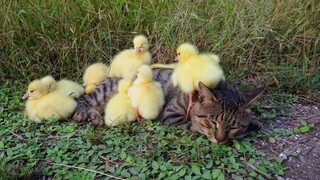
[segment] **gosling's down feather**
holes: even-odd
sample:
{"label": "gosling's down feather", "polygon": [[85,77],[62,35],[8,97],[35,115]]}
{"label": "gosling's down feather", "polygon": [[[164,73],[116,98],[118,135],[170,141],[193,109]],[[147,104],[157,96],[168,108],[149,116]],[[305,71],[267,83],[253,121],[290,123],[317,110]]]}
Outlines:
{"label": "gosling's down feather", "polygon": [[196,47],[192,45],[187,43],[182,43],[177,49],[177,54],[178,54],[177,58],[178,62],[176,67],[173,72],[172,77],[173,85],[179,87],[183,92],[188,93],[195,91],[193,90],[198,90],[198,84],[200,81],[210,88],[216,87],[220,81],[220,80],[224,79],[224,74],[222,69],[219,64],[219,57],[214,54],[199,54],[199,53]]}
{"label": "gosling's down feather", "polygon": [[133,107],[137,109],[139,114],[143,119],[156,119],[159,114],[161,110],[164,103],[164,96],[162,88],[160,83],[157,82],[152,80],[152,72],[151,67],[147,65],[142,65],[138,70],[137,78],[133,83],[132,87],[129,90],[129,96]]}
{"label": "gosling's down feather", "polygon": [[47,93],[47,86],[39,80],[35,80],[29,84],[27,93],[22,98],[27,100],[26,105],[26,109],[28,118],[36,122],[40,122],[49,118],[52,117],[58,120],[63,119],[70,117],[73,113],[77,105],[76,101],[71,97],[60,93],[54,92]]}
{"label": "gosling's down feather", "polygon": [[78,83],[70,80],[64,79],[61,80],[57,82],[56,81],[52,76],[49,75],[44,77],[41,80],[42,83],[45,84],[48,90],[48,92],[56,92],[61,93],[74,98],[78,98],[82,95],[84,94],[84,88]]}
{"label": "gosling's down feather", "polygon": [[102,63],[95,63],[91,65],[85,70],[83,77],[83,80],[85,88],[85,92],[88,94],[94,91],[95,88],[103,81],[107,78],[109,70],[108,66]]}
{"label": "gosling's down feather", "polygon": [[105,124],[108,126],[116,126],[125,123],[131,122],[135,120],[136,120],[134,109],[131,104],[130,99],[128,96],[128,91],[132,84],[132,81],[128,79],[123,79],[119,81],[118,89],[118,93],[113,96],[109,101],[106,106],[105,111]]}
{"label": "gosling's down feather", "polygon": [[110,65],[110,71],[109,76],[112,77],[120,77],[133,80],[136,76],[137,71],[140,66],[144,64],[148,64],[147,65],[151,64],[151,55],[148,50],[149,49],[149,45],[148,40],[145,36],[141,35],[139,35],[135,37],[133,41],[134,45],[134,49],[130,49],[121,51],[121,52],[114,57]]}
{"label": "gosling's down feather", "polygon": [[46,85],[48,92],[51,92],[55,89],[56,85],[56,80],[50,75],[48,75],[40,79],[41,82],[45,85]]}

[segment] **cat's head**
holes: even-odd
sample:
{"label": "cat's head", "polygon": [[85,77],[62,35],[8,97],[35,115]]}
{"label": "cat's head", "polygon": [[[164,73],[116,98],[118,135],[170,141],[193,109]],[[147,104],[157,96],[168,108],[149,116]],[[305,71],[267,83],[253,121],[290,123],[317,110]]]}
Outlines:
{"label": "cat's head", "polygon": [[193,130],[201,133],[205,135],[212,141],[223,142],[232,139],[245,133],[251,122],[251,115],[250,115],[252,103],[262,95],[266,88],[259,88],[249,92],[243,94],[237,93],[232,93],[235,92],[229,89],[224,90],[227,92],[222,95],[216,94],[215,96],[210,90],[210,89],[200,82],[199,85],[199,90],[197,99],[194,103],[193,107],[190,114],[193,125]]}

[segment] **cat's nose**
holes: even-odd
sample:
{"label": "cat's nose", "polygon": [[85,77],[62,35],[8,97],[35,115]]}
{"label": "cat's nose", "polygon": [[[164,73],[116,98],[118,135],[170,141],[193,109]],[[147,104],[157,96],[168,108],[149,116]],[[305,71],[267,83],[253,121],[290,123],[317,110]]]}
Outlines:
{"label": "cat's nose", "polygon": [[216,137],[216,141],[219,143],[224,141],[224,138],[220,138]]}
{"label": "cat's nose", "polygon": [[219,143],[224,141],[225,139],[225,135],[224,134],[216,133],[215,136],[216,141]]}

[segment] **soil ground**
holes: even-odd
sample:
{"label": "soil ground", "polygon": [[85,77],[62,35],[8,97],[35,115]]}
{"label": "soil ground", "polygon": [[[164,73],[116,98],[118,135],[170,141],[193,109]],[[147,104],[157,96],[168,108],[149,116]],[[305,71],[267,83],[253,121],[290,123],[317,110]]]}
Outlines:
{"label": "soil ground", "polygon": [[265,139],[260,140],[262,141],[257,142],[256,146],[259,151],[263,152],[266,159],[276,157],[280,157],[284,160],[284,164],[288,169],[283,177],[277,177],[278,180],[320,180],[320,111],[320,105],[300,104],[295,104],[290,107],[291,108],[291,112],[288,116],[284,117],[278,117],[274,120],[270,121],[270,123],[266,123],[262,129],[262,131],[272,130],[279,129],[288,130],[297,128],[301,127],[300,121],[303,120],[308,123],[313,123],[315,126],[311,131],[305,134],[296,134],[289,136],[281,136],[273,138]]}

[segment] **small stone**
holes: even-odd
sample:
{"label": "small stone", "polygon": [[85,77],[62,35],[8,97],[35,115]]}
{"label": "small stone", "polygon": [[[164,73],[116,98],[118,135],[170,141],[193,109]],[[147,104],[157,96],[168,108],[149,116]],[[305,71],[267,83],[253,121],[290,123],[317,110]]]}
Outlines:
{"label": "small stone", "polygon": [[279,180],[285,180],[283,177],[279,176],[276,175],[276,179]]}
{"label": "small stone", "polygon": [[299,155],[298,157],[301,162],[304,162],[305,160],[305,158],[304,157]]}
{"label": "small stone", "polygon": [[280,153],[279,157],[284,160],[287,160],[288,158],[286,154],[282,153]]}
{"label": "small stone", "polygon": [[274,144],[276,141],[274,138],[270,137],[268,140],[269,143]]}

